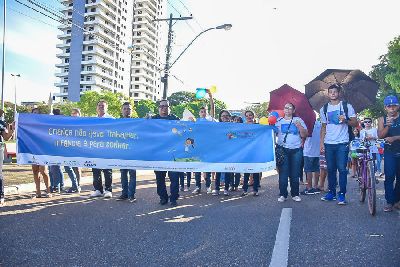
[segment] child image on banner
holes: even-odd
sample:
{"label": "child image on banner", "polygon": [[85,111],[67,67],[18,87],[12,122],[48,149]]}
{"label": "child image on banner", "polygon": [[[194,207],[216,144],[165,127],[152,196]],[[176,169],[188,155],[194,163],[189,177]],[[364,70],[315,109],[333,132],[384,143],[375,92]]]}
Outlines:
{"label": "child image on banner", "polygon": [[[172,131],[176,136],[180,139],[184,138],[182,143],[184,144],[183,149],[183,153],[178,152],[177,156],[173,155],[173,159],[174,161],[183,162],[197,162],[201,160],[197,157],[192,156],[193,151],[195,148],[195,140],[196,139],[187,137],[187,134],[191,133],[193,129],[183,124],[184,125],[181,125],[182,129],[173,128]],[[178,149],[174,149],[174,152],[178,151],[182,151],[182,148],[176,148]]]}
{"label": "child image on banner", "polygon": [[191,149],[194,149],[194,139],[190,138],[187,138],[185,141],[185,152],[188,153],[189,153]]}

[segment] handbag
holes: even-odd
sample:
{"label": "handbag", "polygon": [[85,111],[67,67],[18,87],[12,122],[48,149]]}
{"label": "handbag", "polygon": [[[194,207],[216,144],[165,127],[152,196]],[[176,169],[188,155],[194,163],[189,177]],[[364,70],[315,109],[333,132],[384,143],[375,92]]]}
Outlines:
{"label": "handbag", "polygon": [[[283,164],[285,156],[285,149],[284,147],[280,145],[276,145],[275,150],[276,165],[278,165],[278,166]],[[292,123],[293,118],[292,118],[289,125],[288,130],[285,135],[284,138],[283,143],[286,143],[287,136],[289,132],[290,127]]]}

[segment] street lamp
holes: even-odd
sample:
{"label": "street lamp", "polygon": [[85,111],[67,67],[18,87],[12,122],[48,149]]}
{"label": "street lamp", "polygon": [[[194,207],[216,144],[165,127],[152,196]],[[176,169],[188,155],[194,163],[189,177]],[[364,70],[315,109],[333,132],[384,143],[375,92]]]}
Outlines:
{"label": "street lamp", "polygon": [[[209,28],[199,33],[186,47],[172,63],[173,64],[169,64],[169,57],[170,57],[169,53],[167,53],[166,62],[164,70],[164,75],[161,80],[164,84],[163,99],[167,99],[168,83],[169,71],[172,67],[186,51],[193,43],[197,38],[206,32],[216,29],[221,30],[219,29],[229,30],[232,28],[232,24],[224,24],[218,26]],[[168,42],[167,49],[167,51],[170,51],[171,42]]]}
{"label": "street lamp", "polygon": [[13,76],[14,82],[14,122],[16,117],[17,111],[17,82],[16,77],[20,78],[22,76],[19,74],[11,74],[12,78]]}

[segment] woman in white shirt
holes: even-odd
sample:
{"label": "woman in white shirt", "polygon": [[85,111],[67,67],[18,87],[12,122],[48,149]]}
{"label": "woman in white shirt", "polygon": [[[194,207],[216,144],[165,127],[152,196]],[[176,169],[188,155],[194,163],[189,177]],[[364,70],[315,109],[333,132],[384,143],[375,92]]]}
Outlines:
{"label": "woman in white shirt", "polygon": [[284,158],[283,163],[278,167],[279,177],[279,184],[280,196],[278,199],[279,202],[284,202],[288,196],[288,192],[287,188],[288,184],[288,179],[290,179],[291,195],[293,200],[297,202],[301,201],[299,194],[299,180],[302,173],[301,163],[303,155],[302,142],[302,138],[306,138],[308,134],[307,127],[302,119],[294,115],[295,111],[295,106],[291,103],[286,103],[284,107],[284,117],[279,120],[275,125],[278,129],[278,138],[277,145],[282,146],[284,151]]}

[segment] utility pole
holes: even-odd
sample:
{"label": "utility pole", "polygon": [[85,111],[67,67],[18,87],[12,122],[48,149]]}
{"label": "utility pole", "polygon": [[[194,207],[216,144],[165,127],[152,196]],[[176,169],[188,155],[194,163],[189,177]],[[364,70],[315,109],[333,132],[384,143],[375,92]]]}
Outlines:
{"label": "utility pole", "polygon": [[168,21],[169,25],[168,36],[168,40],[166,50],[166,62],[164,68],[164,75],[161,79],[164,85],[163,95],[163,99],[167,99],[168,83],[169,71],[170,65],[169,61],[171,56],[171,52],[172,34],[172,26],[173,26],[172,22],[178,20],[188,20],[194,18],[192,17],[180,17],[174,18],[172,13],[171,13],[169,18],[167,19],[156,19],[152,21]]}

